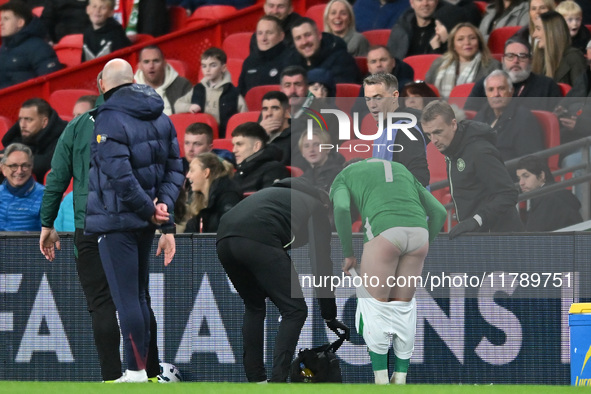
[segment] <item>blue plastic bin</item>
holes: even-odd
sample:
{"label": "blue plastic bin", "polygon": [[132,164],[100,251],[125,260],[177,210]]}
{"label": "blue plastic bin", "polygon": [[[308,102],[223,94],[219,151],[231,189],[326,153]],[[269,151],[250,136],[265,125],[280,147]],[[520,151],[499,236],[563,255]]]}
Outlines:
{"label": "blue plastic bin", "polygon": [[571,305],[569,312],[570,342],[570,358],[571,380],[571,385],[576,386],[591,386],[591,303],[578,303]]}

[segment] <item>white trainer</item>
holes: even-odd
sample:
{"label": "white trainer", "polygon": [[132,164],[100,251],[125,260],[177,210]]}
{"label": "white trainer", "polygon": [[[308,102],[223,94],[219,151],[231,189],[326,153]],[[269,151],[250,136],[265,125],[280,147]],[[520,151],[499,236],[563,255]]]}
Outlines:
{"label": "white trainer", "polygon": [[148,377],[145,369],[142,370],[136,371],[130,370],[126,370],[122,376],[114,381],[114,383],[148,383]]}

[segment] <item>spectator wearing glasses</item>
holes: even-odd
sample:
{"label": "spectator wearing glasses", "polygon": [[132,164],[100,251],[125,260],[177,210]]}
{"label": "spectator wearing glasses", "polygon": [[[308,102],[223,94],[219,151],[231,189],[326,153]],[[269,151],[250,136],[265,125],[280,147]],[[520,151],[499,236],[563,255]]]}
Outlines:
{"label": "spectator wearing glasses", "polygon": [[[532,63],[531,48],[528,42],[517,37],[513,37],[506,42],[502,62],[502,70],[508,73],[514,88],[513,97],[527,97],[536,98],[536,100],[522,100],[524,105],[531,109],[552,110],[555,104],[555,100],[550,99],[542,100],[538,98],[561,97],[562,95],[559,86],[550,78],[544,75],[537,74],[532,72]],[[469,100],[466,102],[465,109],[472,110],[479,110],[483,101],[475,98],[486,97],[484,86],[484,77],[476,82],[469,96]]]}
{"label": "spectator wearing glasses", "polygon": [[45,187],[37,182],[32,176],[33,162],[33,154],[30,148],[20,143],[14,143],[7,147],[0,162],[2,171],[5,179],[0,186],[0,231],[41,231],[40,213],[41,203]]}

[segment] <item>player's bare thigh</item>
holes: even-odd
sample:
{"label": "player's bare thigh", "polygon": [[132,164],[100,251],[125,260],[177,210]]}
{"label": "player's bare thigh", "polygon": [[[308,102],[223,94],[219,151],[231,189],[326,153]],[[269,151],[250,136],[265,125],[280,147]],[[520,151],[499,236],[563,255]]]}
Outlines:
{"label": "player's bare thigh", "polygon": [[368,278],[377,277],[379,281],[377,286],[370,286],[366,289],[372,297],[380,301],[387,302],[390,297],[390,289],[386,286],[387,277],[395,275],[401,252],[399,248],[379,234],[378,236],[364,244],[363,252],[360,265],[360,272],[361,276],[367,275]]}

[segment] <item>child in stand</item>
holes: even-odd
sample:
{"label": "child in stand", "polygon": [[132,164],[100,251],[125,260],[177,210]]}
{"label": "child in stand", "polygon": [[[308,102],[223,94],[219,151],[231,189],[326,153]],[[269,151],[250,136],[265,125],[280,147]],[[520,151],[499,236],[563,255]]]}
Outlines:
{"label": "child in stand", "polygon": [[106,55],[117,50],[132,45],[122,26],[113,18],[114,6],[114,0],[89,0],[86,10],[92,25],[87,27],[83,34],[83,41],[82,62],[94,59],[98,57]]}
{"label": "child in stand", "polygon": [[567,24],[572,43],[571,45],[585,53],[587,44],[591,38],[591,33],[582,23],[583,16],[581,7],[574,1],[570,0],[562,1],[556,8],[556,11],[563,16]]}
{"label": "child in stand", "polygon": [[201,61],[201,65],[203,73],[203,79],[193,88],[192,92],[177,101],[177,105],[190,98],[190,104],[189,108],[179,112],[186,112],[197,113],[201,112],[211,114],[217,120],[219,127],[219,138],[225,138],[226,125],[230,117],[236,113],[249,111],[243,98],[240,94],[238,89],[232,83],[231,77],[226,68],[227,57],[224,51],[218,48],[213,47],[208,49],[202,54]]}

